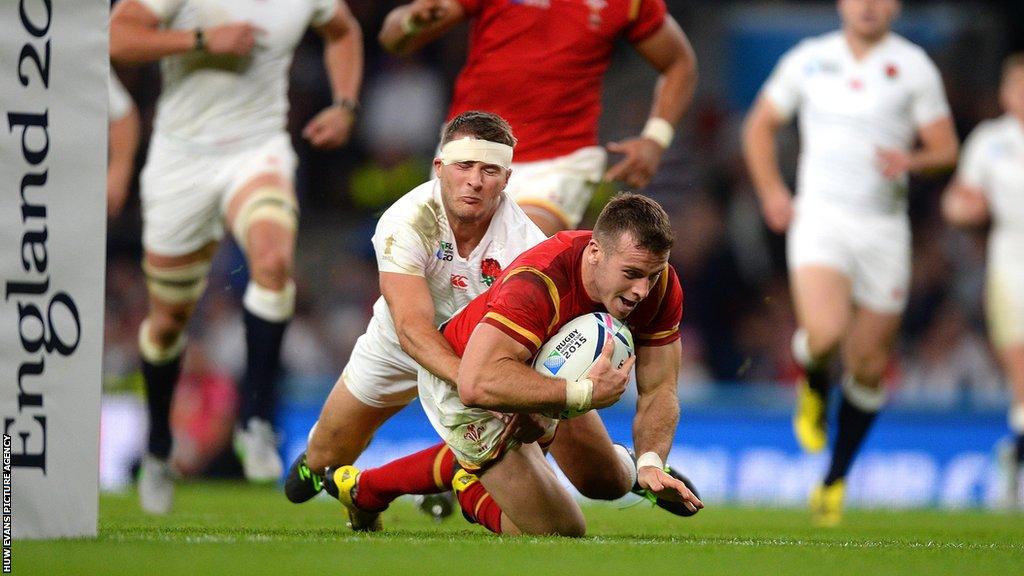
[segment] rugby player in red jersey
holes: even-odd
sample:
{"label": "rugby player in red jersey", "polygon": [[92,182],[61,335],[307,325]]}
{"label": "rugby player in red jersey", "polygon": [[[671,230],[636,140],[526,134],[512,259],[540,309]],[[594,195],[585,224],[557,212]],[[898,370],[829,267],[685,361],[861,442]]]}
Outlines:
{"label": "rugby player in red jersey", "polygon": [[[581,510],[548,463],[541,446],[546,445],[568,479],[585,497],[615,499],[634,489],[653,493],[662,507],[686,516],[704,506],[682,478],[664,466],[679,418],[677,383],[680,361],[679,326],[683,295],[676,272],[667,262],[673,239],[667,214],[655,201],[635,193],[615,196],[600,215],[593,231],[562,232],[521,254],[492,286],[444,324],[443,335],[462,360],[454,384],[421,369],[419,380],[420,398],[428,417],[447,445],[429,449],[379,468],[361,472],[350,465],[327,472],[327,489],[348,507],[353,528],[370,530],[380,528],[378,514],[399,494],[434,488],[451,477],[466,517],[498,533],[583,535],[585,524]],[[606,311],[630,326],[637,347],[636,356],[617,369],[610,364],[612,346],[607,345],[586,378],[575,382],[541,375],[529,365],[540,346],[572,318],[594,311]],[[624,448],[612,443],[596,411],[559,422],[543,415],[567,409],[584,410],[614,405],[624,391],[635,360],[638,397],[632,437],[639,457],[634,461]]]}
{"label": "rugby player in red jersey", "polygon": [[[514,172],[506,191],[547,235],[579,225],[595,187],[602,179],[619,180],[635,190],[646,186],[656,172],[664,151],[672,141],[674,129],[691,102],[696,82],[696,60],[688,40],[661,0],[414,0],[389,12],[378,38],[383,48],[401,55],[413,53],[464,21],[471,21],[467,60],[456,81],[448,119],[468,110],[487,110],[508,119],[518,139]],[[659,74],[649,118],[640,136],[600,146],[597,138],[603,78],[618,38],[626,39]],[[608,151],[624,156],[605,173]]]}

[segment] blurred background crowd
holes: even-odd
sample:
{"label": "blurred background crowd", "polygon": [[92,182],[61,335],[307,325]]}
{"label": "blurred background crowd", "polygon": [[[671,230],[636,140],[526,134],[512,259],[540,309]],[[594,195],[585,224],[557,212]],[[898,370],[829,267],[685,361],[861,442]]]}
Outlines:
{"label": "blurred background crowd", "polygon": [[[794,323],[785,271],[784,239],[766,230],[740,154],[739,124],[779,55],[802,38],[839,27],[834,1],[776,2],[667,0],[669,10],[686,31],[698,56],[700,79],[696,98],[647,193],[660,201],[673,218],[677,242],[671,257],[684,286],[682,396],[698,397],[713,388],[759,384],[791,384],[798,373],[789,353]],[[376,270],[370,239],[378,216],[391,202],[427,178],[455,75],[464,61],[466,34],[454,32],[410,58],[396,58],[381,50],[375,40],[384,16],[398,1],[347,0],[364,29],[366,70],[356,137],[340,151],[315,152],[298,134],[305,122],[331,101],[318,37],[310,32],[296,54],[291,73],[289,125],[300,160],[296,184],[302,207],[296,274],[298,309],[285,341],[284,364],[288,374],[281,405],[320,405],[365,326],[378,293]],[[981,304],[985,236],[949,229],[939,215],[939,196],[950,174],[936,174],[911,181],[910,206],[914,235],[913,286],[897,353],[887,379],[893,401],[942,408],[969,402],[1005,407],[1005,387],[986,342]],[[999,116],[997,93],[1001,58],[1024,47],[1024,2],[905,1],[895,30],[925,48],[941,70],[961,140],[980,120]],[[198,446],[222,445],[230,435],[236,396],[233,383],[243,367],[245,353],[239,303],[248,277],[238,248],[226,243],[216,258],[208,290],[196,314],[173,420]],[[108,227],[104,390],[109,393],[141,391],[137,345],[138,326],[145,313],[145,287],[139,266],[141,226],[136,193]],[[603,143],[639,133],[647,116],[653,71],[623,44],[605,79],[601,133]],[[142,167],[159,84],[159,68],[154,65],[116,70],[141,111],[145,130],[136,165]],[[791,182],[796,167],[797,133],[793,126],[781,142],[781,157]],[[196,460],[177,462],[185,473],[204,467],[208,449],[178,450]],[[587,228],[615,185],[606,183],[598,193],[582,226]]]}

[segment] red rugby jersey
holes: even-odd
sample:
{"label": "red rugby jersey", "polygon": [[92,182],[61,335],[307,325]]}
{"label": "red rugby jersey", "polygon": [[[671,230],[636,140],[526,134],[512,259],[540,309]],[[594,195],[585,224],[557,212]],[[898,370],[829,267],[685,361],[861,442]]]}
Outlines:
{"label": "red rugby jersey", "polygon": [[[586,313],[605,310],[604,305],[590,301],[582,284],[581,263],[584,251],[592,235],[591,230],[560,232],[523,253],[507,267],[488,290],[475,298],[445,325],[444,335],[460,358],[463,354],[470,335],[479,322],[494,326],[529,349],[532,355],[569,320]],[[679,338],[678,329],[682,313],[683,293],[674,268],[666,264],[666,270],[646,298],[639,303],[626,319],[637,346],[659,346],[671,343]]]}
{"label": "red rugby jersey", "polygon": [[603,75],[610,61],[615,41],[620,36],[632,43],[640,42],[655,33],[663,24],[666,11],[664,0],[458,0],[472,20],[467,60],[456,82],[448,120],[467,110],[482,110],[498,114],[509,121],[518,140],[515,161],[532,161],[554,158],[597,143],[597,125],[600,112]]}

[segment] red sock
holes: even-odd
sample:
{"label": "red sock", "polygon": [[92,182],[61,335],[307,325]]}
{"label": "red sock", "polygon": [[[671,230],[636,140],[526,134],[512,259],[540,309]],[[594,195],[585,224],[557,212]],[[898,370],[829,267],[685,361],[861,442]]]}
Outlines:
{"label": "red sock", "polygon": [[480,481],[476,481],[461,491],[456,493],[461,508],[468,517],[496,534],[501,534],[501,519],[502,511],[500,507],[486,490]]}
{"label": "red sock", "polygon": [[356,504],[365,510],[382,510],[398,497],[405,494],[435,494],[451,489],[451,483],[455,470],[455,460],[451,451],[443,442],[429,448],[393,461],[380,467],[362,471],[359,480],[359,488],[356,493]]}

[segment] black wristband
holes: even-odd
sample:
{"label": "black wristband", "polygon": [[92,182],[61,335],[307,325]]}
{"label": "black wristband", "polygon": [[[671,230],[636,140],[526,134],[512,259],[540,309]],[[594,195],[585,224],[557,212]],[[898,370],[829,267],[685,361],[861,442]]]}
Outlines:
{"label": "black wristband", "polygon": [[346,98],[339,98],[334,100],[332,105],[348,111],[355,115],[359,110],[360,106],[358,102],[352,99]]}
{"label": "black wristband", "polygon": [[194,28],[194,43],[193,50],[202,52],[206,50],[206,41],[204,31],[201,27]]}

